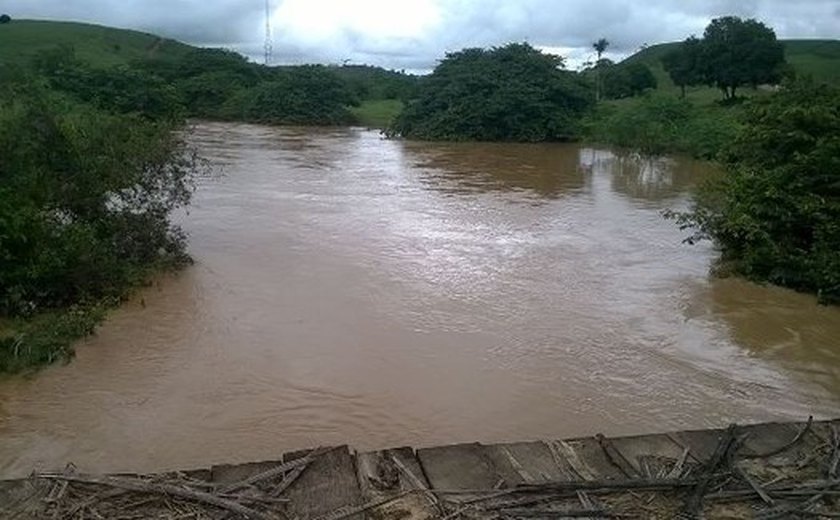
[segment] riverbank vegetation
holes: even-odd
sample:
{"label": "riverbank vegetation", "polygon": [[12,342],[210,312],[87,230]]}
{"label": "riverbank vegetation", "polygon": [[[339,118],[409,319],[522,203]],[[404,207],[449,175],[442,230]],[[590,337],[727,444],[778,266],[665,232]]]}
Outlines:
{"label": "riverbank vegetation", "polygon": [[721,269],[751,279],[815,293],[823,303],[840,303],[840,88],[805,80],[789,84],[777,94],[755,100],[745,108],[743,129],[721,157],[726,174],[702,188],[693,211],[676,216],[683,227],[695,230],[689,240],[712,239],[722,248]]}
{"label": "riverbank vegetation", "polygon": [[387,124],[385,113],[413,93],[414,77],[373,67],[339,67],[316,65],[267,67],[253,63],[236,53],[219,49],[200,49],[138,32],[69,23],[10,21],[0,29],[0,302],[0,372],[15,372],[69,357],[73,341],[92,332],[107,310],[160,270],[177,268],[189,262],[184,233],[169,221],[173,211],[189,203],[193,178],[201,164],[179,136],[188,117],[276,124],[329,125],[357,124],[358,118],[351,110],[362,102],[384,104],[376,124]]}
{"label": "riverbank vegetation", "polygon": [[[113,70],[104,75],[75,67],[74,62],[47,55],[38,60],[39,68],[26,70],[4,65],[0,75],[0,280],[0,314],[4,326],[0,335],[0,372],[13,372],[68,357],[72,341],[91,332],[107,307],[118,302],[156,270],[179,267],[189,261],[183,232],[169,221],[172,211],[189,203],[197,162],[176,132],[181,119],[177,105],[165,103],[171,93],[164,85],[157,89],[127,73],[126,77]],[[53,75],[66,74],[58,89]]]}

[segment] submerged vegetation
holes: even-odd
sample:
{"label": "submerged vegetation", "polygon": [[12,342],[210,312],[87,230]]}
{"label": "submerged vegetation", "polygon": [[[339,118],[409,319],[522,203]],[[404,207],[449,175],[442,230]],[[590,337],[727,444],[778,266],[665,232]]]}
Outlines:
{"label": "submerged vegetation", "polygon": [[175,132],[179,115],[174,104],[169,111],[126,88],[132,78],[108,83],[67,61],[61,69],[71,79],[57,90],[48,76],[3,69],[0,108],[0,312],[5,324],[0,337],[0,372],[18,370],[67,356],[72,340],[91,332],[105,307],[118,301],[156,269],[176,267],[187,262],[184,233],[168,220],[172,210],[189,203],[197,161]]}
{"label": "submerged vegetation", "polygon": [[584,135],[588,140],[635,150],[648,155],[660,155],[668,153],[678,153],[705,159],[714,159],[734,138],[741,125],[739,121],[740,107],[724,107],[714,103],[709,103],[656,93],[652,93],[638,98],[603,103],[585,117],[583,125]]}
{"label": "submerged vegetation", "polygon": [[836,87],[801,81],[789,85],[777,94],[756,100],[745,108],[743,131],[721,157],[727,173],[704,188],[693,211],[677,216],[682,224],[695,230],[692,240],[711,237],[721,247],[722,267],[750,279],[816,293],[823,303],[840,303],[840,91]]}

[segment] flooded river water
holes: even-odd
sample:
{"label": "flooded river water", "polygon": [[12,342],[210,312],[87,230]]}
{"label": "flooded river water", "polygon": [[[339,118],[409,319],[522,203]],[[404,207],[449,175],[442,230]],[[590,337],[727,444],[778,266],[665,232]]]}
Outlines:
{"label": "flooded river water", "polygon": [[112,314],[96,336],[79,343],[73,363],[49,368],[32,377],[0,380],[0,477],[21,476],[36,468],[57,468],[70,461],[90,471],[145,471],[271,458],[292,449],[345,442],[363,448],[612,434],[723,425],[729,422],[837,415],[840,393],[840,308],[819,307],[811,297],[731,279],[715,281],[707,275],[715,254],[709,245],[682,245],[685,234],[660,216],[663,209],[687,207],[689,190],[709,173],[706,165],[680,160],[643,161],[577,145],[425,144],[382,140],[377,133],[358,129],[277,129],[246,125],[199,124],[193,139],[218,172],[201,181],[191,212],[183,217],[196,264],[179,275],[164,277]]}

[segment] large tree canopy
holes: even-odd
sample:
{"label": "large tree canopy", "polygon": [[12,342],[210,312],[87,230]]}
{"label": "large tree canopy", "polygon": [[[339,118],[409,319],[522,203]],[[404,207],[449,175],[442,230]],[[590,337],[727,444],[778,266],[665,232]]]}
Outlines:
{"label": "large tree canopy", "polygon": [[353,117],[346,107],[360,103],[352,94],[347,84],[329,68],[319,65],[307,65],[278,69],[271,80],[263,82],[250,89],[243,90],[226,102],[222,109],[223,115],[233,119],[240,119],[269,124],[336,125],[352,123]]}
{"label": "large tree canopy", "polygon": [[748,85],[752,86],[777,83],[781,78],[785,61],[783,45],[777,41],[775,32],[764,24],[753,19],[744,20],[737,17],[728,16],[713,20],[706,29],[702,40],[691,37],[683,43],[679,49],[669,54],[662,61],[675,84],[683,88],[688,85],[705,84],[719,88],[727,99],[734,99],[737,88]]}
{"label": "large tree canopy", "polygon": [[778,42],[774,31],[762,23],[755,20],[745,20],[735,17],[724,17],[713,20],[705,31],[703,40],[704,44],[702,62],[707,83],[712,84],[725,91],[729,90],[729,97],[734,97],[735,89],[743,85],[757,86],[761,84],[778,82],[781,78],[781,66],[784,62],[784,50],[782,44]]}
{"label": "large tree canopy", "polygon": [[579,116],[593,104],[585,84],[573,73],[562,70],[562,58],[540,52],[527,44],[510,44],[503,47],[488,49],[472,48],[449,54],[420,86],[419,98],[408,105],[390,129],[391,135],[433,140],[528,141],[564,140],[575,138]]}
{"label": "large tree canopy", "polygon": [[682,97],[685,97],[685,87],[699,84],[703,82],[703,76],[701,66],[702,41],[693,36],[683,42],[681,45],[664,56],[662,60],[664,68],[676,86],[680,87]]}

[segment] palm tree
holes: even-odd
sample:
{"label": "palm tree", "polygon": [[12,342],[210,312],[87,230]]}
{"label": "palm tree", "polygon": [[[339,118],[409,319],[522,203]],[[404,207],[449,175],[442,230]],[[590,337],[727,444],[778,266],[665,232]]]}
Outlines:
{"label": "palm tree", "polygon": [[605,38],[601,38],[592,44],[597,53],[598,61],[600,60],[604,52],[605,52],[611,43]]}
{"label": "palm tree", "polygon": [[595,67],[596,69],[596,101],[600,101],[601,93],[601,61],[603,53],[606,51],[610,44],[610,43],[607,39],[602,37],[593,43],[592,45],[597,54],[597,59]]}

